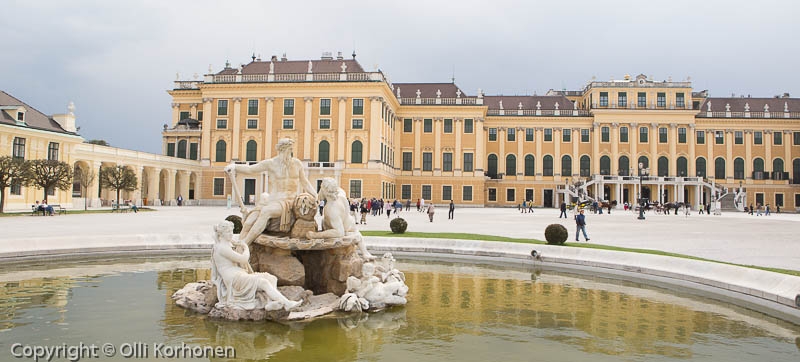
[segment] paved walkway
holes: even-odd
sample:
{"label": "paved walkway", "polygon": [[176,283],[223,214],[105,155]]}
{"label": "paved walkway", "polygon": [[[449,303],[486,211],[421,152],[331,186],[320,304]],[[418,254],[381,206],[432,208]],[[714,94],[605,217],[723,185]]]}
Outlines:
{"label": "paved walkway", "polygon": [[[666,251],[737,263],[800,270],[800,214],[785,214],[759,217],[738,213],[727,213],[721,216],[707,215],[660,215],[648,214],[646,220],[640,222],[632,212],[612,211],[611,215],[587,214],[587,229],[592,243]],[[116,239],[130,234],[152,238],[160,234],[169,239],[178,235],[183,237],[208,239],[212,225],[230,214],[236,214],[239,210],[222,207],[161,207],[155,212],[112,214],[78,214],[52,217],[26,216],[0,218],[0,254],[20,248],[20,243],[29,243],[34,239],[38,247],[102,239]],[[476,208],[457,208],[454,220],[448,220],[446,207],[438,207],[433,223],[428,222],[427,215],[413,210],[399,214],[409,222],[409,231],[432,232],[457,232],[487,234],[544,240],[543,230],[550,223],[562,223],[570,232],[570,241],[574,241],[574,222],[570,219],[557,219],[559,212],[554,209],[536,209],[534,214],[523,214],[514,209]],[[360,225],[362,230],[389,230],[387,216],[368,216],[368,225]]]}

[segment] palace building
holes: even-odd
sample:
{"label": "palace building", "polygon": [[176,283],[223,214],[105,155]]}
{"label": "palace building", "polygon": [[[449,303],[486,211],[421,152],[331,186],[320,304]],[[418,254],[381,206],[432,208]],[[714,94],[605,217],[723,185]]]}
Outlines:
{"label": "palace building", "polygon": [[[275,156],[274,143],[281,137],[295,138],[295,155],[306,164],[311,181],[334,176],[352,198],[372,197],[442,203],[452,200],[460,206],[515,206],[526,200],[543,207],[557,207],[561,200],[585,194],[594,199],[634,203],[639,195],[652,201],[692,203],[693,207],[722,195],[723,206],[733,206],[733,201],[800,209],[800,100],[785,95],[773,98],[709,97],[707,91],[695,92],[690,81],[658,81],[644,75],[608,81],[593,80],[577,91],[550,91],[544,96],[491,96],[479,91],[471,94],[452,83],[392,83],[382,71],[365,71],[354,58],[346,59],[326,54],[319,60],[256,59],[235,69],[228,64],[223,70],[192,81],[176,81],[172,95],[172,123],[163,130],[165,155],[201,161],[204,170],[198,193],[205,199],[225,200],[232,186],[221,170],[230,162],[252,163]],[[249,203],[266,188],[265,180],[260,177],[237,180]]]}
{"label": "palace building", "polygon": [[[72,107],[66,114],[47,116],[5,92],[0,92],[0,154],[17,157],[59,159],[72,164],[75,170],[121,164],[133,169],[142,182],[138,190],[124,193],[124,198],[146,205],[174,204],[179,194],[190,204],[225,204],[234,191],[223,169],[229,162],[253,163],[275,156],[275,143],[284,136],[295,139],[294,155],[304,163],[312,183],[333,176],[353,199],[369,197],[442,203],[452,200],[460,206],[513,207],[527,200],[540,207],[557,207],[562,200],[579,198],[634,203],[641,197],[653,201],[690,203],[694,207],[721,198],[723,208],[754,204],[778,206],[793,211],[800,208],[800,99],[785,95],[766,98],[736,97],[709,97],[707,91],[695,91],[689,79],[657,81],[644,75],[606,81],[591,80],[580,90],[549,91],[544,95],[508,96],[469,92],[452,83],[393,83],[381,70],[367,71],[354,59],[328,53],[316,60],[258,59],[234,68],[227,64],[224,69],[190,80],[177,80],[172,91],[172,118],[162,131],[163,150],[161,155],[88,144],[78,134]],[[48,191],[59,203],[70,206],[78,197],[93,207],[109,202],[113,191],[101,189],[96,181],[85,190],[76,179],[73,191]],[[6,190],[7,208],[23,208],[43,197],[43,190],[17,186]],[[236,181],[248,204],[266,190],[266,176],[237,175]]]}

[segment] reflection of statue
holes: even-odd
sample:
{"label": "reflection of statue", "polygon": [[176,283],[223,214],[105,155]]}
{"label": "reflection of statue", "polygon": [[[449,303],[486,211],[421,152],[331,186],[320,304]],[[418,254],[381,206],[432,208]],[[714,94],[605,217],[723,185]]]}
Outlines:
{"label": "reflection of statue", "polygon": [[264,204],[260,208],[259,214],[248,231],[241,240],[248,245],[261,234],[268,224],[270,219],[280,218],[280,231],[287,232],[291,226],[292,206],[299,192],[304,191],[316,197],[316,192],[306,176],[301,161],[292,157],[292,146],[295,141],[284,137],[276,145],[278,155],[270,159],[265,160],[253,165],[241,165],[231,164],[225,167],[225,171],[235,177],[235,173],[253,174],[268,172],[268,184],[269,198],[265,201],[259,200]]}
{"label": "reflection of statue", "polygon": [[[253,273],[248,261],[250,256],[249,249],[242,243],[233,241],[233,223],[224,221],[214,227],[214,233],[215,243],[212,254],[212,281],[217,286],[218,308],[230,307],[247,310],[263,308],[269,311],[282,309],[290,310],[303,302],[290,301],[277,290],[277,278],[267,273]],[[266,295],[266,300],[258,292],[263,291]],[[240,252],[233,249],[242,250]]]}
{"label": "reflection of statue", "polygon": [[309,239],[339,238],[347,236],[357,238],[357,242],[360,250],[364,258],[369,259],[374,259],[374,256],[368,252],[362,240],[361,235],[355,225],[354,219],[349,213],[349,203],[344,190],[340,187],[334,178],[324,178],[321,183],[318,198],[320,201],[325,200],[325,205],[323,209],[322,232],[310,231],[306,234]]}

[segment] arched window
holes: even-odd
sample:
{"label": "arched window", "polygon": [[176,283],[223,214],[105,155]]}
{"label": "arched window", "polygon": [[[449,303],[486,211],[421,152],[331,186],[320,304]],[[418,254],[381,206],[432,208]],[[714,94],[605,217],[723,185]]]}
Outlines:
{"label": "arched window", "polygon": [[363,147],[362,143],[357,140],[352,143],[351,154],[351,163],[362,163],[362,159]]}
{"label": "arched window", "polygon": [[492,154],[491,153],[488,157],[487,167],[487,171],[490,178],[496,178],[497,176],[498,159],[496,155]]}
{"label": "arched window", "polygon": [[667,176],[668,176],[668,161],[667,157],[661,156],[658,160],[658,176],[662,177]]}
{"label": "arched window", "polygon": [[629,176],[630,168],[629,160],[627,156],[621,156],[619,159],[619,175],[622,176]]}
{"label": "arched window", "polygon": [[535,160],[534,156],[529,154],[525,156],[525,166],[524,175],[527,176],[534,176],[535,174]]}
{"label": "arched window", "polygon": [[764,170],[764,160],[760,158],[755,158],[753,161],[753,172],[763,172]]}
{"label": "arched window", "polygon": [[226,155],[226,142],[223,140],[219,140],[216,144],[216,153],[215,162],[227,162]]}
{"label": "arched window", "polygon": [[257,161],[257,143],[255,140],[251,140],[247,142],[246,147],[246,161],[250,162],[253,161]]}
{"label": "arched window", "polygon": [[773,160],[773,164],[772,171],[775,172],[784,172],[784,163],[782,159],[781,158],[777,158]]}
{"label": "arched window", "polygon": [[506,168],[505,172],[506,176],[515,176],[516,174],[516,158],[513,154],[509,154],[506,158]]}
{"label": "arched window", "polygon": [[688,160],[684,157],[680,156],[677,160],[677,176],[681,177],[685,177],[688,176]]}
{"label": "arched window", "polygon": [[589,177],[591,172],[590,167],[590,160],[589,156],[585,155],[582,155],[580,159],[580,176],[583,177]]}
{"label": "arched window", "polygon": [[794,158],[792,162],[792,179],[791,183],[796,184],[800,183],[800,158]]}
{"label": "arched window", "polygon": [[545,155],[543,158],[543,175],[546,176],[553,176],[553,157],[549,155]]}
{"label": "arched window", "polygon": [[561,173],[562,176],[571,176],[572,174],[572,167],[571,163],[572,161],[570,156],[568,155],[564,155],[563,157],[562,155],[561,166],[562,166]]}
{"label": "arched window", "polygon": [[734,161],[734,179],[738,179],[740,180],[745,178],[744,161],[742,158],[736,158]]}
{"label": "arched window", "polygon": [[720,157],[715,159],[715,172],[714,177],[718,179],[725,179],[726,174],[725,173],[725,162],[724,158]]}
{"label": "arched window", "polygon": [[706,171],[706,160],[702,157],[700,157],[696,159],[696,176],[705,178],[707,174]]}
{"label": "arched window", "polygon": [[604,156],[601,157],[600,162],[600,174],[603,175],[610,175],[610,168],[611,166],[610,161],[610,157],[604,155]]}
{"label": "arched window", "polygon": [[187,155],[187,142],[186,140],[182,140],[178,142],[177,158],[183,158],[185,159]]}
{"label": "arched window", "polygon": [[[647,156],[640,156],[638,160],[638,164],[635,166],[639,167],[644,168],[649,168],[649,160]],[[642,165],[637,165],[640,164]]]}
{"label": "arched window", "polygon": [[329,161],[330,147],[329,142],[328,142],[324,140],[319,143],[318,154],[318,162],[331,162]]}

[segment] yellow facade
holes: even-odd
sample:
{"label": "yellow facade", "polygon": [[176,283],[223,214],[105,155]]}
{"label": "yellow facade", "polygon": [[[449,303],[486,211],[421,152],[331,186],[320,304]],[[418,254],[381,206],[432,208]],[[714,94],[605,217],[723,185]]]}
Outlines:
{"label": "yellow facade", "polygon": [[[555,207],[575,189],[570,186],[583,184],[590,198],[634,203],[639,196],[663,202],[685,202],[695,206],[708,203],[714,191],[734,193],[742,184],[749,203],[780,205],[788,211],[800,207],[800,135],[800,100],[788,98],[730,99],[708,97],[706,92],[694,92],[690,82],[655,81],[643,75],[615,81],[591,81],[580,91],[551,91],[545,96],[485,96],[480,92],[471,96],[451,83],[390,83],[382,72],[365,72],[352,60],[287,61],[274,59],[266,63],[258,59],[238,69],[229,67],[216,74],[208,74],[203,81],[177,81],[173,96],[173,127],[164,131],[164,151],[173,150],[181,139],[200,145],[196,157],[204,166],[203,198],[223,201],[231,191],[220,170],[229,162],[256,162],[275,155],[274,145],[281,136],[296,139],[294,155],[305,162],[312,182],[328,176],[338,179],[351,198],[369,197],[442,203],[452,200],[462,206],[515,206],[526,200],[537,206]],[[180,130],[181,114],[196,118],[198,109],[204,113],[195,130]],[[265,191],[265,180],[257,178],[240,186],[250,195]],[[637,177],[640,160],[650,175],[640,190]],[[733,101],[734,108],[752,104],[753,112],[736,109],[719,112]],[[220,181],[215,195],[211,181],[216,177]],[[783,136],[780,145],[773,139],[777,132]],[[772,103],[772,114],[761,110]],[[724,163],[724,172],[718,173],[718,162]],[[755,159],[762,160],[766,166],[758,168]],[[721,130],[723,142],[719,145],[716,138]]]}

